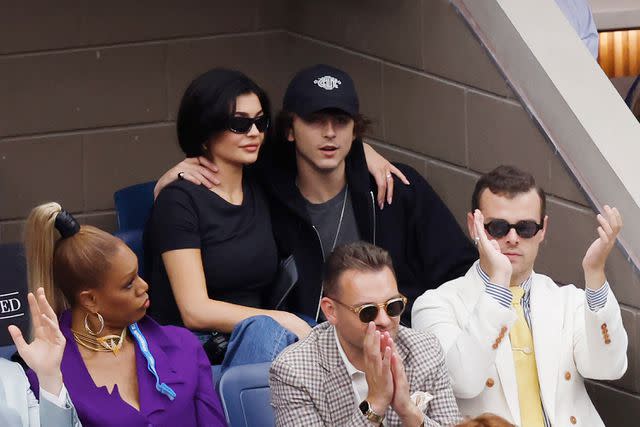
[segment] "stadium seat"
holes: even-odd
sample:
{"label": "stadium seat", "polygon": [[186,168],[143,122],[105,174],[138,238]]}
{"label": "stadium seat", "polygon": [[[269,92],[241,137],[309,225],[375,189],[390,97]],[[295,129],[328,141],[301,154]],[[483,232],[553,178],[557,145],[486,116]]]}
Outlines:
{"label": "stadium seat", "polygon": [[220,379],[218,387],[228,424],[235,427],[252,426],[270,427],[275,425],[273,410],[270,405],[269,370],[271,362],[256,364],[236,366],[227,369]]}
{"label": "stadium seat", "polygon": [[145,278],[145,271],[144,267],[145,263],[144,256],[144,246],[143,241],[144,229],[131,229],[133,230],[119,231],[115,232],[114,235],[124,241],[129,247],[136,255],[138,259],[138,273],[140,277]]}
{"label": "stadium seat", "polygon": [[16,349],[14,345],[9,345],[5,346],[0,346],[0,358],[4,358],[5,359],[10,360],[13,354],[15,353]]}
{"label": "stadium seat", "polygon": [[115,192],[114,197],[118,228],[120,232],[131,230],[143,230],[148,219],[153,205],[153,190],[157,181],[151,181],[126,187]]}

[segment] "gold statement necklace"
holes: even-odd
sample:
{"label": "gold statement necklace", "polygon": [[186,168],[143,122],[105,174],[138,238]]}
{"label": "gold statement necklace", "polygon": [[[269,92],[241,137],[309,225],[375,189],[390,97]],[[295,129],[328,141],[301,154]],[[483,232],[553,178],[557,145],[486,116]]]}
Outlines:
{"label": "gold statement necklace", "polygon": [[97,337],[73,330],[72,331],[76,343],[92,351],[101,352],[111,352],[116,356],[121,349],[125,341],[127,329],[125,326],[120,335],[108,335],[101,337]]}

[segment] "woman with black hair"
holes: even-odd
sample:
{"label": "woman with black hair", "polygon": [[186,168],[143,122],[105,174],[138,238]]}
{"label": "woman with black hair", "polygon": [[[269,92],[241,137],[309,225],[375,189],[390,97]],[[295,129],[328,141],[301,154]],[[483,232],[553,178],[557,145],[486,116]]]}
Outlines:
{"label": "woman with black hair", "polygon": [[268,203],[256,178],[246,166],[256,161],[270,124],[270,106],[265,92],[241,72],[223,69],[213,69],[196,78],[188,87],[182,99],[177,119],[178,144],[188,158],[202,156],[215,163],[222,184],[209,189],[186,180],[178,180],[168,185],[158,195],[146,232],[146,251],[151,257],[151,286],[152,316],[163,324],[183,325],[195,332],[203,343],[212,364],[223,364],[223,369],[231,365],[270,361],[286,346],[309,333],[310,327],[304,320],[289,312],[270,309],[266,301],[278,268],[278,252],[272,232]]}

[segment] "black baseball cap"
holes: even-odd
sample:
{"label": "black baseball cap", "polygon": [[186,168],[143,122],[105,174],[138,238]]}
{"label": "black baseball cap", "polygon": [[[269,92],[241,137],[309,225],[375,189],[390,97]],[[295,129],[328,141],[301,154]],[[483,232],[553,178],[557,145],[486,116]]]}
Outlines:
{"label": "black baseball cap", "polygon": [[292,112],[302,117],[306,117],[315,112],[326,109],[339,109],[354,117],[359,113],[359,101],[353,81],[347,73],[331,66],[322,64],[318,64],[300,71],[295,75],[288,85],[283,101],[283,110]]}

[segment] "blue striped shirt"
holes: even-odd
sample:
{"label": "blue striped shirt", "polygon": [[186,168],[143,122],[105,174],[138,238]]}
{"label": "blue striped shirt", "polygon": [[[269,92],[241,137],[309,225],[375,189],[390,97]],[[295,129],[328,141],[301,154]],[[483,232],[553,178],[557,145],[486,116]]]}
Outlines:
{"label": "blue striped shirt", "polygon": [[[489,276],[483,271],[479,262],[476,265],[478,273],[485,285],[485,291],[501,305],[506,308],[510,308],[512,301],[512,293],[510,289],[491,282]],[[597,290],[585,289],[587,304],[591,311],[596,312],[605,306],[609,289],[609,283],[607,281]],[[525,290],[521,302],[525,318],[530,329],[531,328],[530,292],[532,281],[532,276],[529,276],[520,286]],[[541,401],[544,415],[545,427],[551,427],[551,423],[548,416],[543,402]]]}

